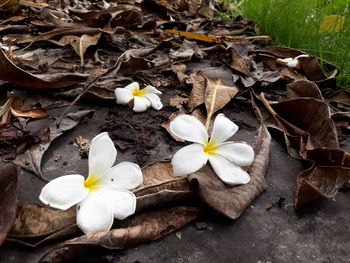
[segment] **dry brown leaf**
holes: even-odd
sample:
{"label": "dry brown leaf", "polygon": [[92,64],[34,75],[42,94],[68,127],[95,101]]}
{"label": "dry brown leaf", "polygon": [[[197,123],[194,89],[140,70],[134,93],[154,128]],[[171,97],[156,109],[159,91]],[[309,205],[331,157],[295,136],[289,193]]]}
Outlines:
{"label": "dry brown leaf", "polygon": [[316,84],[310,81],[306,80],[301,80],[288,84],[286,87],[286,98],[291,99],[303,97],[312,97],[319,100],[323,100],[322,94]]}
{"label": "dry brown leaf", "polygon": [[335,124],[338,134],[345,133],[349,133],[350,131],[350,112],[335,112],[337,113],[333,113],[331,116],[332,119]]}
{"label": "dry brown leaf", "polygon": [[186,74],[187,66],[184,64],[172,64],[171,66],[171,70],[176,74],[178,79],[180,83],[184,83],[185,81],[188,77]]}
{"label": "dry brown leaf", "polygon": [[12,164],[2,164],[0,167],[0,212],[1,210],[0,217],[0,246],[1,246],[10,230],[13,223],[16,217],[16,212],[18,203],[19,193],[18,177],[19,175],[19,167]]}
{"label": "dry brown leaf", "polygon": [[151,242],[159,239],[179,229],[199,217],[204,211],[194,207],[176,207],[171,209],[149,212],[143,216],[135,217],[134,222],[131,221],[128,227],[113,230],[106,232],[102,232],[86,235],[73,239],[67,241],[46,253],[41,259],[40,263],[50,262],[51,263],[65,262],[71,260],[80,255],[86,253],[92,249],[97,248],[102,248],[119,250],[131,247],[148,242]]}
{"label": "dry brown leaf", "polygon": [[10,239],[24,240],[36,238],[37,239],[43,239],[65,228],[70,226],[75,225],[76,217],[76,209],[77,208],[73,207],[65,211],[59,210],[55,210],[48,207],[42,207],[36,204],[27,204],[20,206],[17,212],[17,216],[11,229],[8,236]]}
{"label": "dry brown leaf", "polygon": [[13,97],[12,103],[11,106],[12,114],[16,117],[23,117],[37,119],[45,118],[49,116],[46,110],[42,108],[33,108],[29,110],[21,110],[22,106],[22,101],[20,97]]}
{"label": "dry brown leaf", "polygon": [[292,69],[291,69],[288,67],[283,67],[280,71],[279,70],[281,79],[287,82],[291,82],[296,81],[305,80],[305,76],[302,75]]}
{"label": "dry brown leaf", "polygon": [[350,107],[350,92],[348,90],[344,90],[342,89],[331,96],[328,100],[329,102],[334,103],[342,104],[342,105]]}
{"label": "dry brown leaf", "polygon": [[91,46],[95,46],[98,42],[101,36],[101,32],[96,34],[83,34],[82,36],[70,35],[65,35],[59,40],[58,41],[54,40],[50,40],[50,42],[52,42],[58,45],[62,46],[71,45],[78,56],[80,57],[81,62],[80,64],[82,68],[84,65],[84,55],[87,49]]}
{"label": "dry brown leaf", "polygon": [[205,106],[207,111],[207,116],[206,127],[208,128],[209,127],[209,123],[212,117],[215,112],[221,109],[238,93],[238,90],[236,86],[229,86],[220,79],[211,78],[207,78],[206,81],[205,102]]}
{"label": "dry brown leaf", "polygon": [[88,75],[84,74],[70,73],[62,73],[50,74],[34,75],[21,69],[14,64],[9,59],[1,49],[0,52],[0,69],[1,67],[0,75],[0,79],[20,86],[35,89],[59,88],[64,87],[83,82],[87,79]]}
{"label": "dry brown leaf", "polygon": [[250,72],[250,67],[249,63],[253,62],[252,61],[252,59],[248,59],[248,57],[242,57],[237,50],[236,50],[235,47],[231,48],[231,68],[241,73],[246,76],[250,76],[251,78],[252,74]]}
{"label": "dry brown leaf", "polygon": [[271,105],[273,109],[277,114],[275,117],[277,125],[286,135],[290,143],[295,146],[300,157],[305,158],[307,150],[310,150],[322,147],[335,148],[339,148],[338,140],[335,126],[330,117],[330,111],[327,104],[319,100],[312,98],[299,98]]}
{"label": "dry brown leaf", "polygon": [[175,176],[173,174],[172,166],[170,162],[157,162],[153,164],[146,167],[142,169],[143,179],[143,184],[133,191],[136,196],[141,196],[155,193],[159,192],[163,190],[182,191],[190,191],[190,187],[186,179],[187,178]]}
{"label": "dry brown leaf", "polygon": [[196,107],[197,107],[204,103],[205,103],[205,93],[206,85],[205,87],[206,82],[206,78],[202,75],[197,73],[194,73],[190,75],[190,76],[186,81],[187,84],[192,84],[192,88],[190,98],[188,104],[188,106],[191,113]]}
{"label": "dry brown leaf", "polygon": [[48,114],[46,110],[41,108],[35,108],[28,110],[21,110],[22,105],[22,101],[20,97],[9,97],[5,104],[0,107],[0,125],[4,124],[5,123],[9,123],[11,120],[11,114],[15,117],[23,117],[28,118],[39,119],[48,117]]}
{"label": "dry brown leaf", "polygon": [[294,207],[298,208],[304,205],[323,198],[330,198],[336,195],[338,191],[350,178],[350,157],[349,153],[341,151],[342,150],[321,148],[308,152],[308,159],[314,160],[312,166],[308,169],[300,173],[297,178],[297,184]]}
{"label": "dry brown leaf", "polygon": [[189,98],[188,97],[184,97],[179,95],[176,95],[176,96],[170,99],[170,106],[176,107],[178,109],[183,111],[184,109],[184,104],[188,104],[189,100]]}
{"label": "dry brown leaf", "polygon": [[228,187],[217,177],[215,173],[209,165],[204,166],[201,170],[190,175],[188,178],[192,185],[198,185],[198,193],[203,202],[220,213],[223,214],[232,219],[238,218],[243,212],[253,201],[257,197],[267,188],[265,177],[266,171],[268,166],[271,137],[265,125],[261,124],[255,143],[254,147],[256,154],[255,159],[248,171],[251,177],[251,181],[247,184],[234,187]]}

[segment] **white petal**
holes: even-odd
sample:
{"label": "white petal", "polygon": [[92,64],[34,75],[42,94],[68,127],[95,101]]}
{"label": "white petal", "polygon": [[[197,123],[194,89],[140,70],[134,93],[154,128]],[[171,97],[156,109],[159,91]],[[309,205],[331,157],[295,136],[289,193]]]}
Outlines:
{"label": "white petal", "polygon": [[101,178],[100,184],[106,187],[116,189],[123,189],[130,190],[135,188],[141,185],[143,181],[142,171],[138,165],[134,163],[128,162],[123,162],[108,170]]}
{"label": "white petal", "polygon": [[231,186],[242,184],[246,184],[250,182],[250,178],[249,174],[234,164],[224,157],[223,157],[219,155],[214,155],[216,156],[209,156],[209,161],[213,169],[218,177],[225,183]]}
{"label": "white petal", "polygon": [[245,143],[237,142],[226,142],[228,143],[221,144],[216,151],[216,153],[226,158],[232,162],[239,166],[249,166],[254,160],[254,152],[253,148],[249,145]]}
{"label": "white petal", "polygon": [[117,151],[114,145],[107,132],[103,132],[96,136],[92,141],[89,153],[89,176],[99,177],[103,175],[106,171],[112,167],[115,161],[117,155]]}
{"label": "white petal", "polygon": [[150,85],[146,86],[145,89],[146,89],[148,93],[152,93],[161,95],[163,93],[154,87]]}
{"label": "white petal", "polygon": [[102,196],[98,195],[98,192],[92,191],[82,202],[77,205],[77,225],[85,234],[105,231],[109,231],[113,223],[113,213],[111,208],[108,203],[104,200]]}
{"label": "white petal", "polygon": [[147,110],[147,108],[151,106],[151,104],[150,100],[144,97],[140,97],[136,96],[135,98],[134,96],[134,105],[133,110],[136,112],[142,112]]}
{"label": "white petal", "polygon": [[62,176],[52,180],[44,186],[39,197],[39,198],[44,204],[58,209],[65,210],[76,204],[80,202],[87,196],[89,191],[84,187],[84,183],[85,179],[82,175],[76,175],[68,175]]}
{"label": "white petal", "polygon": [[287,64],[293,61],[293,58],[286,58],[282,59],[277,59],[277,61],[282,62],[285,64]]}
{"label": "white petal", "polygon": [[135,213],[136,205],[136,197],[132,192],[124,190],[107,189],[103,187],[97,191],[97,194],[101,196],[109,205],[112,210],[114,218],[119,219],[117,220],[122,220],[131,215]]}
{"label": "white petal", "polygon": [[139,86],[138,82],[133,82],[131,83],[124,88],[127,89],[131,91],[138,90],[139,90]]}
{"label": "white petal", "polygon": [[132,91],[128,90],[130,89],[120,88],[116,88],[115,90],[115,94],[117,102],[117,104],[125,104],[129,103],[132,99]]}
{"label": "white petal", "polygon": [[181,115],[177,117],[170,123],[170,129],[172,133],[181,138],[188,141],[195,142],[199,143],[204,145],[208,140],[208,135],[207,131],[202,123],[196,118],[192,116],[188,115]]}
{"label": "white petal", "polygon": [[238,131],[238,127],[237,125],[222,114],[218,114],[216,118],[215,119],[211,136],[211,141],[214,141],[215,144],[219,144],[225,141],[233,135]]}
{"label": "white petal", "polygon": [[187,146],[186,146],[177,151],[173,157],[171,162],[173,166],[173,172],[175,176],[185,176],[194,172],[195,172],[201,168],[206,164],[208,160],[208,156],[204,153],[202,144],[192,144]]}
{"label": "white petal", "polygon": [[145,95],[147,99],[148,98],[150,100],[151,104],[154,109],[159,110],[163,107],[163,105],[159,97],[157,97],[159,96],[152,93],[149,93]]}
{"label": "white petal", "polygon": [[300,62],[298,60],[294,60],[292,61],[287,63],[287,66],[290,68],[296,68]]}
{"label": "white petal", "polygon": [[293,59],[298,60],[300,58],[306,58],[311,57],[307,54],[302,54],[298,56]]}

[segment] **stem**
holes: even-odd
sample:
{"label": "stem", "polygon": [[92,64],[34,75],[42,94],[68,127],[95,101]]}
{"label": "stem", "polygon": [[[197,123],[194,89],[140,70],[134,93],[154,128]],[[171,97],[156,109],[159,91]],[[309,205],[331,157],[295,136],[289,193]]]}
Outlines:
{"label": "stem", "polygon": [[259,96],[259,97],[264,105],[271,114],[275,117],[277,114],[273,109],[269,103],[266,99],[263,92],[261,92]]}

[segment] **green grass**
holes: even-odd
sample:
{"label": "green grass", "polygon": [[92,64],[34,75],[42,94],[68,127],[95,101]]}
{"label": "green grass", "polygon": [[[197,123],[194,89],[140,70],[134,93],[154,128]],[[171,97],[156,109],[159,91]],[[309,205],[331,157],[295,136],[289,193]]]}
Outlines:
{"label": "green grass", "polygon": [[[318,57],[322,60],[326,60],[336,65],[339,72],[337,79],[338,86],[348,89],[350,89],[350,0],[226,0],[226,10],[217,14],[222,19],[229,20],[233,19],[236,15],[240,14],[244,17],[254,20],[261,34],[266,34],[272,36],[274,45],[282,45],[302,50]],[[326,31],[320,29],[320,23],[325,17],[332,15],[337,15],[345,17],[345,23],[341,30],[334,30],[334,28]]]}

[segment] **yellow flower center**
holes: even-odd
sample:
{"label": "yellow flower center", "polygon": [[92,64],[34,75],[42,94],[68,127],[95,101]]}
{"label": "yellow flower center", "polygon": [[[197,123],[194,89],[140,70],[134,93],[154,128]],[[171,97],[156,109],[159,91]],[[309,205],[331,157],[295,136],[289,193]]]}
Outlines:
{"label": "yellow flower center", "polygon": [[134,89],[132,95],[134,97],[144,97],[144,96],[147,92],[147,90],[145,89],[137,90],[139,89]]}
{"label": "yellow flower center", "polygon": [[216,155],[216,150],[217,152],[218,147],[215,143],[215,142],[211,140],[204,145],[204,149],[203,149],[205,154],[210,155]]}
{"label": "yellow flower center", "polygon": [[87,179],[85,180],[84,184],[85,188],[86,188],[90,191],[92,191],[97,190],[100,184],[100,178],[96,177],[98,176],[93,175],[89,175]]}

